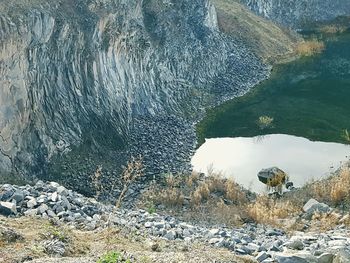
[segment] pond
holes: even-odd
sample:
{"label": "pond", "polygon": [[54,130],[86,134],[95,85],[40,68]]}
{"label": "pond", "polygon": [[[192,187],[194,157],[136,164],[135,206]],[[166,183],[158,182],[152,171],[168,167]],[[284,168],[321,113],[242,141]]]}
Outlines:
{"label": "pond", "polygon": [[[300,185],[312,178],[316,179],[329,172],[329,166],[334,166],[345,160],[350,149],[343,144],[349,143],[348,130],[350,134],[350,33],[328,36],[317,36],[325,43],[326,49],[320,54],[309,57],[305,57],[289,63],[276,66],[270,78],[256,87],[246,95],[229,101],[207,112],[207,116],[196,126],[200,145],[203,144],[198,150],[193,159],[194,170],[203,169],[212,163],[215,170],[223,170],[234,177],[238,183],[246,185],[255,182],[257,171],[272,165],[277,166],[283,170],[290,171],[296,177],[290,179]],[[258,136],[272,134],[257,144]],[[220,162],[219,158],[230,160],[231,164]],[[283,163],[284,158],[294,159],[294,162]],[[248,156],[240,156],[237,151],[238,145],[240,152]],[[250,166],[250,170],[244,171],[243,166]],[[325,144],[320,142],[334,142],[339,144]],[[295,136],[286,137],[280,134]],[[249,158],[250,164],[245,163]],[[257,186],[256,191],[262,188]]]}
{"label": "pond", "polygon": [[235,181],[256,192],[263,193],[266,189],[265,185],[258,181],[257,176],[258,172],[263,168],[267,168],[277,166],[289,175],[290,179],[296,187],[301,186],[312,179],[316,179],[327,175],[339,167],[342,161],[347,161],[350,154],[350,146],[337,143],[313,142],[305,138],[288,135],[278,134],[273,135],[259,136],[251,138],[238,137],[236,138],[222,138],[208,139],[197,151],[192,160],[192,163],[196,171],[205,173],[211,169],[228,177],[233,177]]}

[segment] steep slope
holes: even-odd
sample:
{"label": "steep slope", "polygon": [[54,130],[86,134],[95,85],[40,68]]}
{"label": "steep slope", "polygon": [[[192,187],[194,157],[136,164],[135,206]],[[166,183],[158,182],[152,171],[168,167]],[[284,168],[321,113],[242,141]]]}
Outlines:
{"label": "steep slope", "polygon": [[239,0],[256,13],[274,21],[285,26],[295,28],[301,28],[307,26],[311,23],[318,22],[323,22],[332,20],[340,16],[350,16],[350,1],[346,0]]}
{"label": "steep slope", "polygon": [[268,20],[256,15],[244,5],[233,0],[212,0],[217,10],[218,18],[218,24],[221,31],[226,33],[236,39],[240,39],[246,45],[254,52],[265,61],[270,62],[277,62],[280,60],[294,55],[296,43],[302,39],[295,32],[280,27]]}
{"label": "steep slope", "polygon": [[[0,104],[0,168],[3,175],[12,171],[22,174],[40,175],[47,178],[51,173],[42,172],[48,162],[70,155],[70,160],[77,165],[70,168],[58,161],[58,167],[54,167],[54,173],[59,174],[63,171],[71,169],[74,173],[66,173],[66,179],[79,178],[79,185],[88,180],[87,175],[93,173],[97,165],[91,161],[95,157],[102,161],[111,161],[113,170],[120,157],[125,161],[129,153],[129,137],[134,134],[133,125],[138,116],[158,122],[162,122],[162,116],[173,115],[179,130],[188,129],[188,124],[183,124],[184,117],[191,120],[193,116],[187,117],[187,113],[229,97],[241,94],[268,75],[268,67],[264,66],[259,59],[240,42],[223,34],[219,30],[214,6],[207,1],[199,0],[181,1],[95,0],[64,0],[54,3],[46,0],[9,2],[2,0],[0,4],[0,63],[1,67]],[[172,160],[165,151],[163,161],[171,164]],[[79,162],[85,163],[87,167],[79,167]],[[182,150],[175,149],[174,155]],[[184,159],[189,159],[190,151]],[[206,100],[198,100],[204,96]],[[176,138],[175,132],[171,138]],[[157,141],[162,138],[152,138]]]}

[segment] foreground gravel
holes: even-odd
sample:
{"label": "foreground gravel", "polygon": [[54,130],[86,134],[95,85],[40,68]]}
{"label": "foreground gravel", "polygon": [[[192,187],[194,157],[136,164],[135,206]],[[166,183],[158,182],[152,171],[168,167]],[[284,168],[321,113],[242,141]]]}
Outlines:
{"label": "foreground gravel", "polygon": [[[338,258],[350,259],[350,230],[343,225],[339,225],[333,230],[321,233],[311,232],[295,232],[292,236],[287,234],[282,230],[259,224],[250,223],[238,228],[219,226],[203,226],[180,221],[175,217],[153,213],[151,214],[141,209],[115,209],[114,207],[105,205],[91,198],[87,198],[56,183],[39,181],[35,186],[24,186],[4,185],[0,186],[0,213],[8,217],[21,216],[34,216],[59,221],[78,229],[90,231],[101,229],[112,225],[139,236],[158,238],[169,241],[176,241],[188,244],[199,242],[208,246],[227,249],[237,255],[248,255],[255,258],[259,262],[324,262],[328,263],[350,262],[342,261]],[[306,211],[313,212],[318,207],[322,207],[327,211],[331,209],[313,200],[306,207]],[[64,245],[58,241],[47,246],[56,246],[49,250],[59,254],[64,255]],[[91,262],[82,260],[76,262]]]}

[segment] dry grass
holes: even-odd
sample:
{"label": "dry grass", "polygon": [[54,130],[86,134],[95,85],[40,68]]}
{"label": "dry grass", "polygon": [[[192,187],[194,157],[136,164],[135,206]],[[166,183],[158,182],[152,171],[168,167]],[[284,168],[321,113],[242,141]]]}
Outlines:
{"label": "dry grass", "polygon": [[342,136],[340,136],[344,139],[345,143],[350,144],[350,134],[348,130],[349,129],[345,129],[344,131],[343,129]]}
{"label": "dry grass", "polygon": [[[210,223],[222,223],[228,225],[238,225],[243,222],[250,221],[280,227],[286,230],[298,229],[303,225],[300,221],[300,217],[303,205],[311,198],[315,199],[342,210],[346,209],[350,207],[350,172],[349,167],[345,166],[334,175],[326,179],[309,183],[300,189],[285,194],[280,198],[277,199],[269,196],[259,196],[255,197],[244,190],[232,180],[223,178],[221,175],[213,174],[207,177],[202,175],[194,174],[190,176],[168,176],[165,181],[165,184],[154,184],[149,190],[144,193],[142,205],[152,203],[157,210],[157,206],[161,205],[166,212],[174,213],[178,217],[190,221]],[[345,213],[340,211],[339,213],[314,216],[313,221],[316,224],[323,224],[325,228],[329,229],[337,224],[341,224],[339,214]]]}
{"label": "dry grass", "polygon": [[335,206],[348,206],[350,203],[350,171],[349,167],[345,166],[339,170],[338,174],[329,178],[325,180],[313,182],[309,183],[306,188],[310,193],[315,198],[320,201],[328,203]]}
{"label": "dry grass", "polygon": [[348,227],[350,226],[350,217],[349,215],[345,216],[335,212],[331,212],[333,213],[327,213],[321,214],[323,213],[317,213],[313,215],[312,220],[313,221],[312,228],[317,230],[326,231],[333,229],[337,226],[341,224],[343,224]]}
{"label": "dry grass", "polygon": [[307,40],[298,44],[296,48],[297,52],[300,56],[312,56],[323,52],[325,48],[325,43],[316,39],[311,39],[313,40]]}
{"label": "dry grass", "polygon": [[343,33],[347,31],[347,27],[342,25],[327,25],[318,29],[318,30],[320,33],[329,34],[334,34]]}
{"label": "dry grass", "polygon": [[[100,256],[106,253],[106,244],[111,243],[109,251],[117,251],[131,254],[135,263],[156,263],[169,262],[169,256],[175,262],[181,263],[222,262],[242,263],[255,262],[251,258],[237,257],[230,250],[211,247],[206,244],[196,243],[194,242],[188,245],[188,249],[184,250],[184,243],[167,241],[159,239],[152,240],[142,236],[138,236],[125,229],[119,229],[115,227],[99,231],[82,231],[74,229],[69,230],[70,246],[69,258],[52,258],[44,253],[40,246],[44,233],[48,232],[49,221],[43,219],[27,217],[15,218],[7,218],[0,216],[0,225],[13,229],[24,236],[24,240],[11,243],[3,243],[0,247],[0,262],[12,263],[19,262],[23,262],[28,259],[41,259],[37,262],[96,262]],[[160,248],[154,252],[151,247],[156,242]],[[112,240],[107,239],[111,232],[113,236]],[[53,234],[56,235],[56,229]]]}
{"label": "dry grass", "polygon": [[282,199],[278,200],[273,199],[266,196],[259,196],[255,202],[251,204],[249,204],[247,208],[248,214],[255,222],[266,224],[274,225],[278,225],[278,221],[281,219],[285,219],[296,215],[301,212],[301,207],[295,204],[291,201]]}
{"label": "dry grass", "polygon": [[131,157],[126,166],[123,170],[122,174],[123,188],[116,203],[116,208],[119,208],[129,188],[136,180],[144,175],[144,171],[143,158],[140,156],[136,158],[135,157]]}
{"label": "dry grass", "polygon": [[214,0],[212,2],[216,8],[217,12],[218,24],[221,31],[235,38],[238,38],[248,45],[251,51],[255,53],[267,63],[273,63],[282,61],[286,58],[291,58],[295,56],[295,44],[302,40],[299,35],[289,30],[278,26],[269,20],[256,15],[244,5],[238,1],[226,0]]}
{"label": "dry grass", "polygon": [[239,207],[244,204],[248,203],[247,193],[231,179],[227,179],[219,174],[213,174],[207,177],[196,173],[187,176],[181,176],[167,175],[162,183],[153,183],[144,194],[140,205],[148,207],[151,203],[155,207],[159,206],[164,207],[169,213],[169,209],[176,214],[186,220],[193,221],[201,221],[231,224],[241,224],[241,218],[246,216]]}

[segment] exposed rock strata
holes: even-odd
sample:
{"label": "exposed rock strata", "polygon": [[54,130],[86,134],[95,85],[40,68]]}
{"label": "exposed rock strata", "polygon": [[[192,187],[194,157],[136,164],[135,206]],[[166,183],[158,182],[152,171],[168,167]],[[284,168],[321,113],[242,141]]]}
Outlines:
{"label": "exposed rock strata", "polygon": [[[1,66],[0,105],[0,168],[3,173],[15,170],[27,174],[40,174],[47,163],[54,158],[71,154],[73,159],[85,160],[87,155],[104,156],[106,160],[112,155],[123,155],[125,161],[125,152],[129,150],[128,142],[134,126],[134,121],[138,116],[159,117],[174,114],[180,119],[194,119],[187,112],[201,111],[205,105],[243,93],[268,75],[268,67],[264,66],[255,55],[238,42],[228,37],[219,31],[214,7],[207,0],[179,1],[123,1],[119,0],[61,1],[54,4],[43,0],[32,2],[0,3],[0,60]],[[64,168],[55,166],[55,172],[60,173]],[[90,173],[96,168],[95,164],[89,169]],[[206,101],[200,101],[198,97],[204,97]],[[66,177],[76,177],[74,173]],[[177,129],[185,129],[180,125]]]}
{"label": "exposed rock strata", "polygon": [[350,16],[350,2],[347,0],[240,0],[244,3],[252,10],[258,14],[263,16],[285,26],[296,28],[301,28],[315,22],[324,22],[332,20],[340,16]]}

